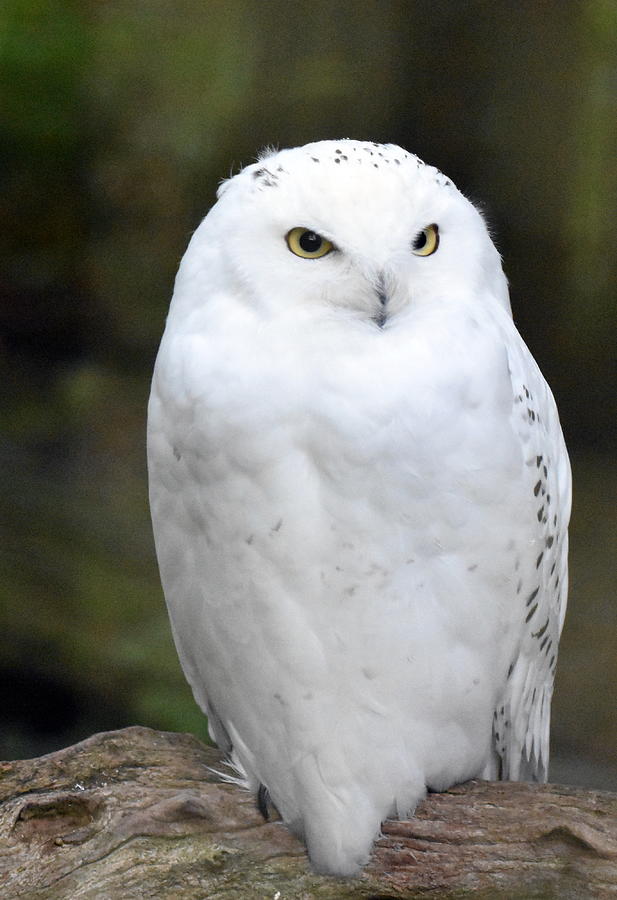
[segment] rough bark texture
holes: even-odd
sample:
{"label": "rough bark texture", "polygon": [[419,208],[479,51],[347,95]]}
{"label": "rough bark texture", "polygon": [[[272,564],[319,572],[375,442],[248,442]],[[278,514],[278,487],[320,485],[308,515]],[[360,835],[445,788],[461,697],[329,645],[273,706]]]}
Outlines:
{"label": "rough bark texture", "polygon": [[0,763],[0,896],[4,898],[66,898],[72,900],[159,898],[202,900],[209,898],[269,898],[273,900],[300,898],[455,898],[470,896],[492,898],[600,898],[617,896],[617,794],[562,787],[504,783],[472,782],[427,798],[411,821],[386,823],[370,864],[358,879],[339,879],[317,876],[310,870],[304,849],[279,822],[263,823],[252,798],[234,786],[222,783],[211,767],[221,767],[222,756],[190,735],[163,733],[137,727],[96,735],[77,745],[38,759]]}

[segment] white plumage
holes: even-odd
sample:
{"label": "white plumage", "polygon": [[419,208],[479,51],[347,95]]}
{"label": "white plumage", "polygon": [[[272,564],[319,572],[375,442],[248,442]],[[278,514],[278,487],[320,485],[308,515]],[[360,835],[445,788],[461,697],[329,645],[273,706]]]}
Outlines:
{"label": "white plumage", "polygon": [[194,234],[180,267],[151,390],[148,443],[151,507],[160,569],[179,657],[216,742],[230,753],[254,790],[263,784],[288,825],[304,838],[317,870],[351,875],[364,863],[385,817],[410,815],[428,788],[439,790],[472,777],[546,779],[552,683],[567,591],[567,531],[570,503],[569,465],[552,394],[512,321],[501,261],[479,213],[441,173],[398,147],[343,140],[267,154],[221,186],[218,202]]}

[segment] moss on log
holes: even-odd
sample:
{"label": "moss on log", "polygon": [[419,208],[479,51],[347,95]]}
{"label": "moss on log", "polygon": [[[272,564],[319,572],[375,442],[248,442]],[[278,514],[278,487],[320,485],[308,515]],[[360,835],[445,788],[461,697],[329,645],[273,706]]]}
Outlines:
{"label": "moss on log", "polygon": [[290,900],[298,898],[373,898],[539,898],[617,897],[617,794],[549,785],[472,782],[426,798],[411,821],[386,823],[369,865],[358,879],[336,879],[313,874],[304,849],[278,821],[263,823],[251,796],[218,778],[222,755],[191,736],[135,727],[96,735],[76,745],[41,758],[0,764],[0,895],[3,900],[153,898],[184,900],[231,898]]}

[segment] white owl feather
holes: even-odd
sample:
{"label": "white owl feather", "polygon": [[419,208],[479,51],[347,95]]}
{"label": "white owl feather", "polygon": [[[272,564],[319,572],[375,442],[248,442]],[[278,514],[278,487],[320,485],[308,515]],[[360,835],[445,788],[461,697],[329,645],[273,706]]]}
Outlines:
{"label": "white owl feather", "polygon": [[566,599],[570,473],[553,396],[513,324],[501,261],[479,213],[442,174],[396,146],[343,140],[269,153],[221,186],[218,202],[197,230],[182,261],[151,388],[148,441],[151,506],[161,575],[180,660],[217,743],[228,752],[254,791],[263,785],[289,826],[306,840],[312,862],[319,871],[352,875],[366,860],[384,817],[410,815],[428,788],[439,790],[474,776],[546,779],[552,683]]}

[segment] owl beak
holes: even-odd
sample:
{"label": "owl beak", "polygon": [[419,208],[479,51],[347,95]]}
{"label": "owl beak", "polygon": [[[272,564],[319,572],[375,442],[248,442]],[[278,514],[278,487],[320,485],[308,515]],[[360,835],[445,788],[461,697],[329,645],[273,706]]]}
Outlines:
{"label": "owl beak", "polygon": [[379,308],[373,319],[380,329],[383,327],[387,319],[387,306],[389,298],[385,288],[385,279],[381,274],[376,281],[375,290],[379,303]]}

